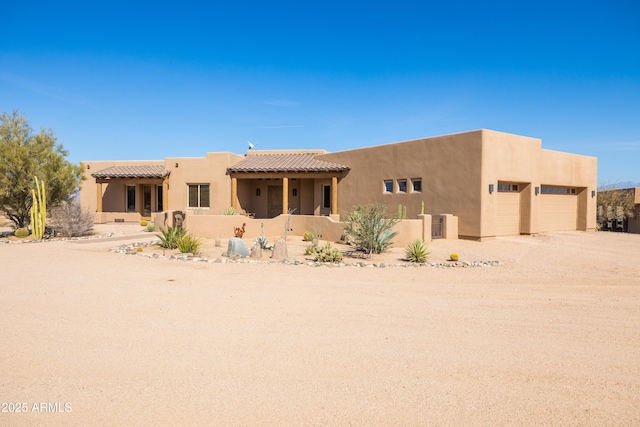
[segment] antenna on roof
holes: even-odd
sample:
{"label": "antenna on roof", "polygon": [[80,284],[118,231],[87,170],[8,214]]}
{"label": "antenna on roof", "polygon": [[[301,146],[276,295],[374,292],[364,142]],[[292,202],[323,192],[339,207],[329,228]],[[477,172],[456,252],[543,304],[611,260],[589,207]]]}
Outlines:
{"label": "antenna on roof", "polygon": [[249,141],[247,141],[248,147],[249,147],[248,149],[250,150],[254,148],[254,147],[258,145],[258,143],[253,143]]}

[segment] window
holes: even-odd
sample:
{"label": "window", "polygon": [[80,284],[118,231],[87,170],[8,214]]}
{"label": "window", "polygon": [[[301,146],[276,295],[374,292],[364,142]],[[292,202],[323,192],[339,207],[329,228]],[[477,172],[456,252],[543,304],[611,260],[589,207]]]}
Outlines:
{"label": "window", "polygon": [[406,193],[407,191],[407,180],[399,180],[397,181],[398,185],[398,192],[402,193]]}
{"label": "window", "polygon": [[498,186],[498,192],[519,192],[519,184],[501,183],[499,181]]}
{"label": "window", "polygon": [[210,207],[210,197],[209,184],[188,184],[188,208],[206,208]]}
{"label": "window", "polygon": [[573,195],[577,194],[577,192],[576,188],[565,187],[555,186],[551,186],[543,185],[541,191],[544,194],[548,194],[569,195]]}
{"label": "window", "polygon": [[163,211],[163,187],[161,186],[157,186],[156,189],[156,211],[159,212]]}
{"label": "window", "polygon": [[135,186],[127,186],[126,189],[126,208],[127,212],[135,212]]}
{"label": "window", "polygon": [[392,193],[393,191],[393,181],[391,180],[385,180],[384,183],[384,193]]}
{"label": "window", "polygon": [[420,193],[422,190],[422,180],[418,178],[419,179],[415,179],[415,178],[411,180],[412,190],[412,192],[416,193]]}
{"label": "window", "polygon": [[322,190],[322,208],[325,209],[330,209],[331,207],[331,185],[323,185]]}

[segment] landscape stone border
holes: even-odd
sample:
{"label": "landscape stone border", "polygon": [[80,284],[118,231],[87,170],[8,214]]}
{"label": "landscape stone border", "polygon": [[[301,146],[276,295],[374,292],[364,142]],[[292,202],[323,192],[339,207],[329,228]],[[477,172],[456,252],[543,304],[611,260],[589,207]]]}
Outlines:
{"label": "landscape stone border", "polygon": [[189,254],[174,254],[167,256],[154,253],[148,253],[137,250],[139,247],[143,247],[153,246],[161,241],[155,241],[124,244],[111,249],[112,252],[129,255],[139,256],[158,259],[162,258],[171,260],[212,263],[282,264],[291,265],[303,265],[317,267],[345,267],[368,268],[385,268],[389,267],[412,268],[428,267],[433,268],[474,268],[478,267],[487,268],[501,266],[502,262],[493,260],[489,261],[474,261],[470,262],[464,261],[433,263],[369,263],[360,261],[351,263],[339,262],[341,263],[323,263],[315,261],[302,261],[297,259],[287,258],[281,260],[245,258],[236,257],[232,258],[225,257],[219,258],[212,258],[200,257]]}

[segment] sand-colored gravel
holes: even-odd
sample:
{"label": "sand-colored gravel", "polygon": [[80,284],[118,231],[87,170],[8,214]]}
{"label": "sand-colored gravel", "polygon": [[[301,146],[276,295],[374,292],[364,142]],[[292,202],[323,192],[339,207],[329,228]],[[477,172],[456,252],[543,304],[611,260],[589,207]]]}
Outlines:
{"label": "sand-colored gravel", "polygon": [[[26,413],[0,412],[0,425],[157,426],[166,425],[329,426],[508,425],[625,426],[640,425],[640,235],[576,232],[503,238],[488,242],[434,241],[430,261],[444,261],[451,252],[458,252],[463,260],[498,260],[504,264],[493,268],[323,267],[263,263],[227,264],[156,259],[113,253],[108,250],[124,242],[149,240],[139,227],[124,226],[111,239],[23,244],[0,244],[0,373],[0,399],[5,410],[27,407]],[[303,244],[290,236],[290,255],[303,259]],[[401,248],[373,261],[395,263],[403,256]],[[221,249],[208,242],[204,251],[215,257]]]}

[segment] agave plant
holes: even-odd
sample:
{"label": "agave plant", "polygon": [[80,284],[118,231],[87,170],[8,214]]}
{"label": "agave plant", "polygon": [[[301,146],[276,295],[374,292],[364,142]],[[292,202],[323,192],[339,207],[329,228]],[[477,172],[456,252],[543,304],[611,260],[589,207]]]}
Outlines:
{"label": "agave plant", "polygon": [[410,262],[421,263],[426,262],[427,258],[430,253],[422,239],[417,239],[413,241],[405,248],[406,260]]}
{"label": "agave plant", "polygon": [[160,239],[160,243],[157,243],[157,245],[163,248],[168,249],[174,249],[178,248],[178,242],[186,233],[186,229],[182,228],[169,226],[166,230],[160,229],[161,234],[155,235]]}

